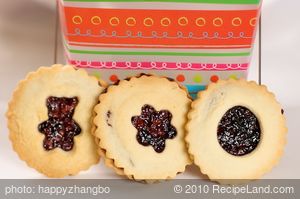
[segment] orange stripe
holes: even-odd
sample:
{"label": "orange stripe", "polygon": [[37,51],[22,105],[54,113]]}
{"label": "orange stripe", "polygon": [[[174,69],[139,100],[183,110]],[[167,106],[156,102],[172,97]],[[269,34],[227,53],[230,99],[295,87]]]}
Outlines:
{"label": "orange stripe", "polygon": [[[165,31],[170,36],[175,37],[180,30],[186,36],[191,32],[200,37],[205,31],[211,36],[217,31],[221,37],[226,37],[230,31],[237,37],[240,32],[244,32],[245,36],[252,37],[254,32],[253,20],[258,14],[258,10],[226,11],[220,11],[182,10],[134,10],[112,9],[86,8],[64,7],[66,21],[67,33],[73,33],[76,28],[82,33],[86,33],[87,30],[91,30],[91,35],[99,35],[100,30],[103,30],[110,34],[114,31],[118,34],[125,35],[126,31],[130,31],[134,36],[140,32],[145,36],[151,36],[153,31],[156,31],[158,35],[162,35]],[[252,45],[253,38],[208,39],[194,39],[190,38],[186,39],[180,38],[176,39],[164,38],[157,39],[149,38],[122,38],[78,36],[68,36],[68,41],[79,42],[117,44],[140,44],[163,45]]]}

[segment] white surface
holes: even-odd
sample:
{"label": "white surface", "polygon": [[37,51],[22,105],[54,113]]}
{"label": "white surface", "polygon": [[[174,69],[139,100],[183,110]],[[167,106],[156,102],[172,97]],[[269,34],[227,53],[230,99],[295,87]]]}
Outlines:
{"label": "white surface", "polygon": [[[1,132],[0,137],[0,159],[1,165],[0,174],[0,178],[45,178],[33,169],[29,169],[24,162],[20,160],[15,152],[13,152],[8,136],[4,114],[7,108],[7,103],[17,82],[25,77],[28,72],[36,70],[36,68],[42,65],[49,65],[53,64],[54,57],[55,29],[55,1],[33,0],[12,0],[8,1],[0,0],[0,128]],[[299,116],[300,112],[300,92],[299,83],[300,61],[299,51],[297,47],[300,43],[300,24],[299,22],[300,14],[299,10],[300,6],[300,0],[264,0],[263,9],[263,37],[262,35],[263,43],[262,82],[268,86],[270,90],[274,92],[284,108],[289,129],[288,140],[284,156],[280,162],[271,172],[264,176],[266,178],[300,178],[300,158],[299,154],[300,128]],[[98,165],[94,165],[91,169],[71,178],[120,178],[101,163]],[[249,75],[249,79],[258,81],[258,59],[257,46],[256,44],[252,65]],[[202,177],[195,166],[190,166],[184,174],[179,175],[179,178],[195,178]],[[61,43],[59,43],[59,48],[57,54],[59,62],[63,62],[63,56]]]}

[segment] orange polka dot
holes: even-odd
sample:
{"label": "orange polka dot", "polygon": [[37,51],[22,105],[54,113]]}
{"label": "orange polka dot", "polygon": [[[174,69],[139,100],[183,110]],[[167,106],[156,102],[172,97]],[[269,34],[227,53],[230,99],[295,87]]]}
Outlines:
{"label": "orange polka dot", "polygon": [[217,27],[219,27],[223,25],[223,19],[218,17],[213,20],[213,25]]}
{"label": "orange polka dot", "polygon": [[188,25],[189,21],[188,21],[187,17],[181,17],[178,19],[178,23],[180,26],[184,26]]}
{"label": "orange polka dot", "polygon": [[201,27],[205,25],[206,24],[206,20],[204,18],[200,17],[201,18],[197,18],[195,23],[196,23],[197,26]]}
{"label": "orange polka dot", "polygon": [[129,26],[135,26],[136,24],[136,19],[134,17],[130,17],[126,19],[126,24]]}
{"label": "orange polka dot", "polygon": [[111,26],[118,26],[120,22],[120,21],[118,17],[114,17],[110,18],[109,22]]}
{"label": "orange polka dot", "polygon": [[150,27],[148,26],[153,26],[154,24],[154,20],[153,19],[148,17],[149,18],[145,18],[143,23],[144,23],[145,26]]}
{"label": "orange polka dot", "polygon": [[220,79],[219,78],[217,75],[213,75],[213,77],[212,75],[210,79],[211,81],[212,82],[216,82]]}
{"label": "orange polka dot", "polygon": [[255,26],[257,22],[257,18],[252,18],[249,22],[249,23],[251,26]]}
{"label": "orange polka dot", "polygon": [[243,23],[242,22],[241,18],[237,17],[235,18],[233,18],[232,21],[232,25],[235,26],[239,26]]}
{"label": "orange polka dot", "polygon": [[178,82],[184,82],[185,80],[185,76],[181,74],[177,76],[176,79]]}
{"label": "orange polka dot", "polygon": [[111,74],[110,79],[112,82],[117,82],[119,79],[117,75],[112,75]]}
{"label": "orange polka dot", "polygon": [[167,27],[165,26],[169,26],[171,24],[171,20],[169,18],[165,17],[166,18],[162,18],[161,21],[161,25]]}
{"label": "orange polka dot", "polygon": [[82,17],[78,15],[74,16],[73,16],[72,20],[74,24],[81,24],[83,21]]}
{"label": "orange polka dot", "polygon": [[91,19],[91,23],[95,25],[97,25],[101,24],[102,21],[100,17],[98,16],[93,16]]}

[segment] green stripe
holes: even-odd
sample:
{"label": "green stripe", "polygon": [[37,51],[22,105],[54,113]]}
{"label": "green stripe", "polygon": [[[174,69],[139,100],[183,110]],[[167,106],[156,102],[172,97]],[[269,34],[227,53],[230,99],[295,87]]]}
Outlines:
{"label": "green stripe", "polygon": [[259,4],[260,0],[65,0],[63,1],[70,2],[171,2],[188,3],[201,3],[220,4]]}
{"label": "green stripe", "polygon": [[69,52],[79,54],[86,54],[113,55],[124,55],[151,56],[210,56],[208,57],[215,56],[220,56],[218,57],[227,56],[249,56],[250,54],[250,52],[230,53],[203,53],[183,52],[150,52],[130,51],[95,51],[79,50],[69,49]]}

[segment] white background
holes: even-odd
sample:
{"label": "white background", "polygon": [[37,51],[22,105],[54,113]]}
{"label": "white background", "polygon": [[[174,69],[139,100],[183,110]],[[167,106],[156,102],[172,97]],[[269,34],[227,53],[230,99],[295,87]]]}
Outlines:
{"label": "white background", "polygon": [[[21,161],[13,150],[8,139],[8,131],[6,127],[6,120],[4,116],[7,108],[7,104],[14,88],[19,80],[23,79],[28,72],[36,70],[40,66],[53,64],[55,55],[60,63],[64,62],[60,36],[56,42],[55,35],[55,30],[56,8],[54,0],[0,0],[0,131],[0,178],[45,178],[43,176],[27,166]],[[300,42],[300,0],[264,0],[262,12],[262,69],[261,73],[262,79],[262,83],[267,85],[272,92],[274,92],[284,108],[289,128],[288,141],[284,155],[280,162],[271,172],[264,176],[264,178],[282,178],[286,179],[295,178],[300,178],[300,118],[300,52],[299,48]],[[101,161],[100,165],[95,165],[89,170],[71,178],[120,178],[110,170],[106,168]],[[257,44],[250,71],[249,79],[257,81],[259,73],[258,67]],[[203,178],[195,166],[190,166],[184,174],[179,175],[178,178]],[[55,43],[58,43],[58,50],[55,52]]]}

